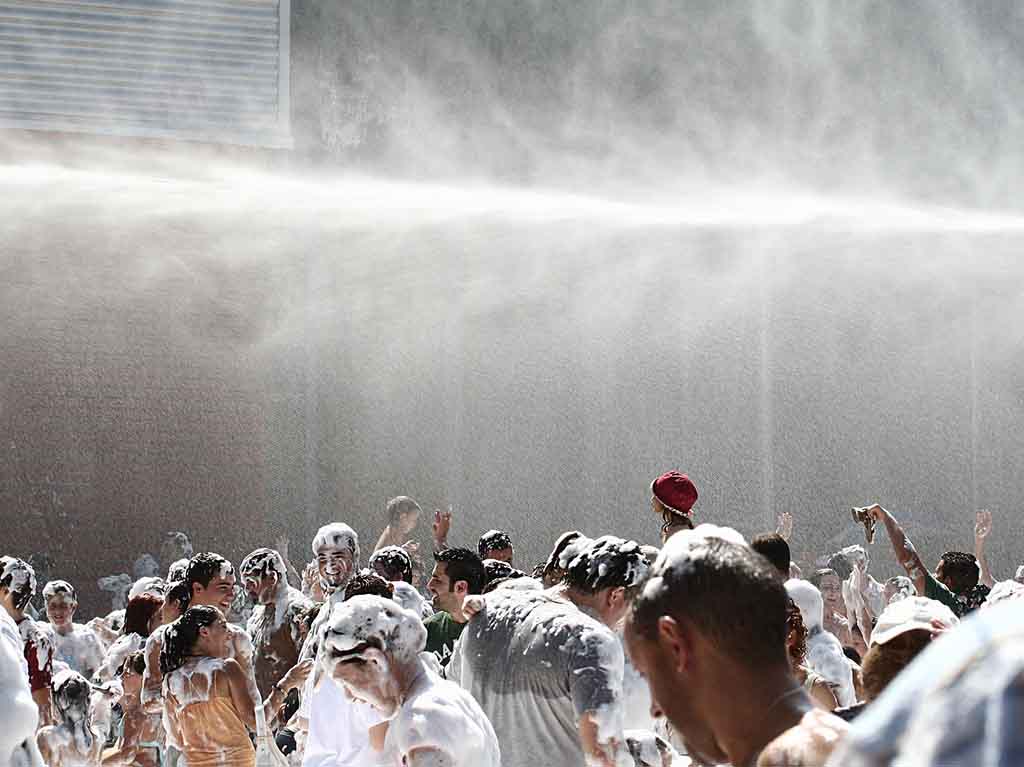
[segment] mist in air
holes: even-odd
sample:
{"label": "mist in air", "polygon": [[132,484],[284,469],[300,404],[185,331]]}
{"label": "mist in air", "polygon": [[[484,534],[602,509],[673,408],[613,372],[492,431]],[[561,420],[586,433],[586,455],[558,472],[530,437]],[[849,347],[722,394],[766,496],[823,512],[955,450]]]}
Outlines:
{"label": "mist in air", "polygon": [[[1024,205],[1024,18],[1014,2],[590,2],[293,2],[291,151],[102,139],[25,131],[0,133],[0,514],[10,554],[50,553],[53,575],[82,582],[83,604],[102,607],[96,577],[125,571],[142,552],[157,553],[165,530],[187,530],[197,545],[235,559],[285,533],[301,556],[320,523],[348,520],[372,546],[389,496],[411,494],[427,509],[455,507],[455,545],[497,526],[512,533],[522,565],[542,558],[566,528],[657,542],[659,522],[649,511],[649,481],[668,468],[688,471],[701,493],[695,515],[755,534],[772,529],[779,511],[795,515],[794,554],[805,561],[863,538],[848,508],[876,500],[897,514],[930,565],[949,547],[969,550],[975,510],[992,509],[997,530],[988,553],[997,574],[1016,567],[1024,453]],[[896,570],[884,542],[871,552],[880,571]]]}

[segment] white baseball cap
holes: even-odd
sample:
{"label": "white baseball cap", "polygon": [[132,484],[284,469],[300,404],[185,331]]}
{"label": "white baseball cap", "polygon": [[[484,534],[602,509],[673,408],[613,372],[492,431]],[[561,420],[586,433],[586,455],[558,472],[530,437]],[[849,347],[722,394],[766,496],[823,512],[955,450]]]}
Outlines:
{"label": "white baseball cap", "polygon": [[871,635],[871,645],[882,645],[902,634],[914,630],[924,630],[934,634],[951,629],[960,622],[953,612],[943,604],[935,600],[919,596],[913,596],[890,603],[881,614]]}

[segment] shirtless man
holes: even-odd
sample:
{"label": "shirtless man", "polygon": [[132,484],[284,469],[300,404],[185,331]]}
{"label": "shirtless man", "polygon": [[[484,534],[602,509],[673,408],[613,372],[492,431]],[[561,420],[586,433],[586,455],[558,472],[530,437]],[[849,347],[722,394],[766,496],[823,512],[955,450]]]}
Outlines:
{"label": "shirtless man", "polygon": [[302,619],[303,613],[313,605],[300,591],[288,585],[286,564],[279,553],[274,549],[260,548],[249,554],[241,564],[239,570],[243,585],[254,606],[247,628],[254,647],[254,669],[256,682],[261,695],[268,695],[273,688],[298,661],[304,629]]}
{"label": "shirtless man", "polygon": [[652,713],[665,716],[682,735],[690,754],[709,764],[728,763],[738,767],[821,766],[848,726],[843,721],[817,708],[791,673],[786,646],[787,593],[781,576],[773,566],[747,546],[737,531],[703,524],[692,531],[680,531],[667,542],[630,612],[625,639],[636,669],[647,679],[652,695]]}
{"label": "shirtless man", "polygon": [[51,720],[51,692],[53,649],[52,632],[48,627],[29,618],[25,612],[36,590],[35,573],[27,563],[14,557],[0,557],[0,604],[19,629],[33,697],[39,710],[40,724],[48,724]]}
{"label": "shirtless man", "polygon": [[[184,582],[189,590],[189,606],[215,606],[226,614],[233,600],[236,580],[234,567],[229,561],[214,553],[201,553],[191,558]],[[158,662],[166,630],[152,632],[146,644],[146,664],[142,700],[148,711],[159,711],[162,698],[162,673]],[[248,677],[252,679],[253,646],[249,637],[241,627],[228,623],[227,630],[228,657],[236,660]]]}
{"label": "shirtless man", "polygon": [[90,697],[91,689],[87,680],[75,671],[67,669],[58,673],[53,679],[52,692],[56,724],[41,728],[37,736],[38,747],[48,767],[92,767],[100,764],[103,739],[93,726]]}
{"label": "shirtless man", "polygon": [[87,626],[73,622],[78,603],[76,592],[71,584],[63,580],[49,581],[44,587],[42,593],[45,604],[46,613],[53,630],[56,662],[62,663],[81,674],[87,679],[91,679],[96,670],[102,665],[105,651],[102,643],[96,633]]}
{"label": "shirtless man", "polygon": [[487,718],[474,698],[456,685],[441,679],[419,656],[425,645],[426,633],[419,616],[380,596],[363,595],[352,598],[334,610],[325,637],[320,661],[327,675],[345,688],[350,696],[373,706],[389,723],[382,750],[397,763],[411,767],[500,767],[501,759],[497,737]]}

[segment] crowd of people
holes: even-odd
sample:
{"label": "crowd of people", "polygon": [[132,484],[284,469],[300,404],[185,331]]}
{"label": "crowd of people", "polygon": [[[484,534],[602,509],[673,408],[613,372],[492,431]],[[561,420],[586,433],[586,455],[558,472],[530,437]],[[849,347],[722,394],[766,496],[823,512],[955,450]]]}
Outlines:
{"label": "crowd of people", "polygon": [[[134,564],[135,578],[114,575],[98,584],[112,593],[112,612],[80,624],[75,585],[61,578],[39,583],[32,563],[9,555],[0,562],[0,766],[284,767],[634,767],[822,765],[1007,765],[1024,763],[1020,701],[1024,686],[1024,569],[997,583],[984,554],[992,515],[977,513],[973,553],[948,551],[929,569],[896,516],[877,504],[852,510],[867,538],[801,566],[791,560],[791,515],[781,515],[778,529],[753,536],[700,519],[697,490],[689,476],[670,470],[651,484],[651,507],[661,524],[661,549],[616,537],[568,530],[555,541],[545,562],[520,563],[512,534],[486,531],[472,548],[450,546],[452,512],[433,512],[433,567],[428,573],[413,533],[424,510],[409,496],[388,502],[386,526],[366,560],[356,532],[341,520],[327,523],[313,536],[309,563],[292,566],[286,540],[251,552],[237,566],[214,552],[195,553],[184,533],[170,533],[163,549],[166,571],[148,554]],[[877,530],[883,531],[903,572],[876,579],[868,553]]]}

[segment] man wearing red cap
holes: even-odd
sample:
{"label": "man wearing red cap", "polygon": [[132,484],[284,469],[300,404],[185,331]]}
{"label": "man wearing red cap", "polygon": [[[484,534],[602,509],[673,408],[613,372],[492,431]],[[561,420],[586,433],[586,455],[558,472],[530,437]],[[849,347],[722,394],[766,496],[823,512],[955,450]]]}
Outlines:
{"label": "man wearing red cap", "polygon": [[686,529],[693,529],[692,508],[698,498],[697,489],[688,476],[677,471],[670,471],[663,474],[652,483],[652,510],[663,518],[662,533],[662,542],[666,541],[677,532]]}

